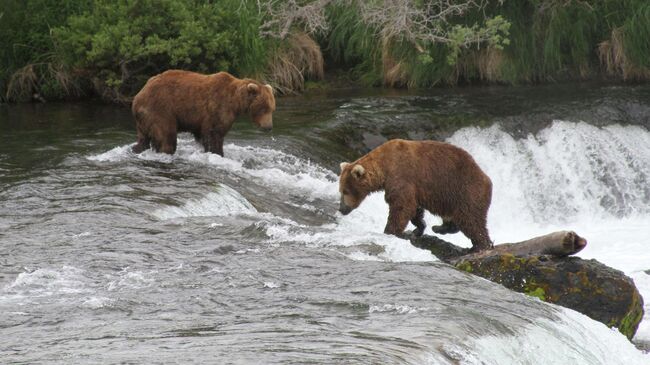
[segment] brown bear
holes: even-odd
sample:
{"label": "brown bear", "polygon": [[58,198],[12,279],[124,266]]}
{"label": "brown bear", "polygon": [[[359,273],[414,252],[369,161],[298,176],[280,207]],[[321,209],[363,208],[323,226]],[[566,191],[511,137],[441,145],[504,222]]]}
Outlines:
{"label": "brown bear", "polygon": [[223,140],[238,115],[247,113],[256,125],[265,130],[272,130],[272,114],[275,109],[275,100],[272,87],[250,79],[238,79],[225,72],[207,75],[181,70],[169,70],[150,78],[142,89],[133,99],[132,112],[136,123],[137,135],[137,143],[133,148],[133,152],[139,153],[151,146],[157,151],[172,154],[176,151],[177,132],[191,132],[197,140],[203,145],[206,152],[212,152],[223,156]]}
{"label": "brown bear", "polygon": [[345,215],[356,209],[370,192],[385,190],[385,199],[389,206],[389,214],[384,233],[401,236],[410,220],[417,229],[412,233],[417,236],[423,235],[425,224],[423,217],[424,209],[443,218],[443,225],[433,227],[434,232],[441,234],[461,232],[471,240],[474,252],[493,247],[486,225],[488,209],[491,203],[492,185],[490,178],[482,171],[468,152],[448,143],[433,141],[411,141],[396,139],[386,142],[366,155],[351,163],[342,162],[339,189],[341,196],[339,211]]}

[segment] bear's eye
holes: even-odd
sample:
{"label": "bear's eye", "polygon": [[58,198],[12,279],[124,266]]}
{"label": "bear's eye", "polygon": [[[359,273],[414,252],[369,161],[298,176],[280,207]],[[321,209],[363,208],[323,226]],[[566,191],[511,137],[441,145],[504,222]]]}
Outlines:
{"label": "bear's eye", "polygon": [[349,191],[344,189],[342,192],[344,195],[349,195]]}

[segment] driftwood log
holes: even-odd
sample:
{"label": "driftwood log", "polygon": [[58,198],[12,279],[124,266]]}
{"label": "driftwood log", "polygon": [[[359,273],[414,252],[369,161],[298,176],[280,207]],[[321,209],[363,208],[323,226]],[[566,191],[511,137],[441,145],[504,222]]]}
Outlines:
{"label": "driftwood log", "polygon": [[412,245],[429,250],[441,260],[463,270],[503,285],[507,288],[533,296],[545,301],[573,309],[618,330],[631,339],[634,335],[643,316],[643,300],[632,280],[620,271],[611,268],[595,260],[584,260],[580,258],[567,256],[577,253],[587,245],[586,240],[572,231],[560,231],[516,243],[497,244],[493,249],[474,253],[433,236],[424,236],[411,239]]}

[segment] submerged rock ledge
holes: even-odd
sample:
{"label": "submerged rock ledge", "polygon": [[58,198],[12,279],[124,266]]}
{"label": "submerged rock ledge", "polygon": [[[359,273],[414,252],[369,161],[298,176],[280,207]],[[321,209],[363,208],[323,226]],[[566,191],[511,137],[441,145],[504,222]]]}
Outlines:
{"label": "submerged rock ledge", "polygon": [[[442,261],[450,264],[461,270],[477,275],[502,285],[512,290],[530,295],[547,302],[563,306],[577,311],[605,324],[610,327],[615,327],[629,339],[633,337],[643,317],[643,300],[633,281],[622,272],[607,266],[595,260],[585,260],[580,258],[538,253],[511,253],[496,246],[494,250],[477,254],[469,254],[469,250],[455,245],[433,236],[423,236],[410,239],[414,246],[429,250]],[[507,244],[514,248],[519,244]]]}

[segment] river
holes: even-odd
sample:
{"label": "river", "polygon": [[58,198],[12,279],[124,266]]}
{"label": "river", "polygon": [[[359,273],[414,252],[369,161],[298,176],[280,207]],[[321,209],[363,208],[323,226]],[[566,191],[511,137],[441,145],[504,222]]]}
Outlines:
{"label": "river", "polygon": [[[649,364],[650,354],[641,350],[650,344],[650,320],[647,313],[632,344],[617,331],[576,312],[546,303],[452,268],[404,240],[382,234],[388,211],[382,194],[373,194],[349,216],[341,216],[338,211],[338,163],[355,159],[388,138],[439,139],[467,148],[495,184],[487,225],[495,242],[513,242],[561,229],[573,229],[590,242],[579,257],[594,258],[631,276],[646,299],[645,312],[650,309],[650,86],[571,84],[548,86],[439,89],[428,92],[348,90],[278,99],[272,134],[257,131],[249,120],[239,120],[226,138],[225,157],[204,153],[189,135],[180,135],[177,154],[168,156],[147,151],[137,156],[129,152],[136,136],[129,108],[89,102],[0,105],[0,363],[47,363],[394,364]],[[466,248],[471,244],[461,233],[444,238]],[[440,219],[427,214],[427,235]]]}

